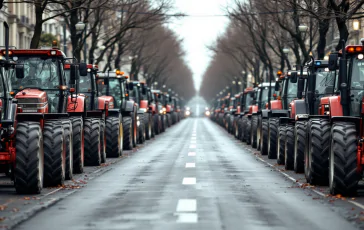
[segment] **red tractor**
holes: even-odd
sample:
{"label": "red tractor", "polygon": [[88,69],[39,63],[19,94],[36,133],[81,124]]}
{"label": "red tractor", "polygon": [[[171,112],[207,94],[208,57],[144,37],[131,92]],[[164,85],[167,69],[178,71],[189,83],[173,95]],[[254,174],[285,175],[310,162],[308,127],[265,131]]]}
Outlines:
{"label": "red tractor", "polygon": [[179,99],[175,96],[173,97],[172,98],[172,106],[173,110],[172,115],[172,124],[175,124],[179,122],[181,118],[180,116],[181,110],[179,102]]}
{"label": "red tractor", "polygon": [[[138,108],[137,104],[129,98],[128,84],[127,83],[128,76],[122,76],[123,72],[118,71],[112,72],[109,71],[105,73],[99,73],[96,77],[96,81],[97,85],[100,95],[112,97],[114,104],[114,109],[109,109],[108,111],[114,111],[118,113],[119,121],[121,120],[122,130],[120,126],[119,128],[120,121],[117,126],[115,124],[113,133],[123,133],[123,143],[122,145],[124,150],[132,150],[136,145],[137,141],[138,121],[137,112]],[[118,138],[120,146],[122,140]]]}
{"label": "red tractor", "polygon": [[[16,166],[15,175],[15,181],[21,172],[32,176],[36,171],[42,179],[25,182],[22,183],[29,188],[17,189],[20,192],[39,192],[44,174],[44,186],[51,186],[63,185],[65,179],[72,179],[72,170],[73,166],[70,155],[74,151],[81,151],[72,148],[71,144],[73,127],[67,112],[67,105],[68,89],[64,74],[64,64],[67,59],[63,53],[56,48],[49,48],[45,49],[33,49],[29,50],[21,49],[11,49],[7,52],[10,58],[18,63],[16,74],[11,75],[11,83],[15,96],[18,102],[18,113],[16,118],[17,124],[17,133],[16,137],[22,140],[24,146],[20,147],[16,147],[17,157],[25,156],[27,160]],[[73,82],[77,79],[78,65],[72,65],[73,72],[70,78]],[[32,135],[34,146],[29,145],[29,142],[25,143],[26,135]],[[34,163],[37,161],[39,165],[43,165],[44,160],[44,169],[36,169]],[[29,162],[29,156],[34,156],[34,161]],[[5,54],[6,50],[0,51]],[[36,151],[31,153],[27,151]]]}
{"label": "red tractor", "polygon": [[152,90],[153,96],[153,101],[155,102],[156,106],[156,112],[157,110],[158,114],[154,115],[154,123],[155,133],[158,134],[159,134],[165,131],[166,129],[167,124],[166,119],[167,121],[166,114],[166,108],[163,106],[164,102],[163,93],[159,90]]}

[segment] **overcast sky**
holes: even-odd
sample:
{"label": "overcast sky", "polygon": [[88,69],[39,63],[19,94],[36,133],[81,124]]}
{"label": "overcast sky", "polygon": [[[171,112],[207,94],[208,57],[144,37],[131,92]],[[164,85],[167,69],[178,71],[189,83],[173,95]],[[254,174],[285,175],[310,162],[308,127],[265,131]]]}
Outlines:
{"label": "overcast sky", "polygon": [[186,56],[186,60],[192,70],[196,89],[199,89],[202,77],[210,61],[211,54],[206,47],[214,42],[218,35],[224,33],[225,30],[228,23],[227,17],[206,17],[212,15],[220,15],[225,14],[224,8],[229,0],[175,0],[175,10],[193,16],[189,17],[185,17],[174,20],[169,25],[177,34],[178,36],[184,40],[183,47],[187,54]]}

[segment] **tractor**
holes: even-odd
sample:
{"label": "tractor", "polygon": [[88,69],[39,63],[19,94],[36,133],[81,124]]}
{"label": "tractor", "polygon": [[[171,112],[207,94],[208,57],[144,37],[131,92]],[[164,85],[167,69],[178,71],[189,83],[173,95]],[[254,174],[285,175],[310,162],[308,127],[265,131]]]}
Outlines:
{"label": "tractor", "polygon": [[141,88],[141,94],[140,109],[144,111],[144,120],[145,128],[146,136],[145,134],[146,140],[149,140],[154,137],[154,131],[153,114],[153,110],[155,113],[155,103],[153,106],[152,99],[152,94],[149,87],[147,86],[145,82],[140,82]]}
{"label": "tractor", "polygon": [[251,116],[253,112],[257,111],[258,108],[256,104],[256,99],[257,91],[256,89],[251,87],[247,87],[244,91],[242,96],[240,97],[242,106],[241,108],[242,112],[240,116],[240,126],[239,130],[240,130],[241,141],[245,142],[249,145],[251,140],[250,134],[251,136]]}
{"label": "tractor", "polygon": [[172,97],[172,106],[173,110],[172,115],[172,124],[175,124],[179,122],[181,118],[180,117],[180,111],[181,113],[179,98],[178,100],[177,96],[173,96],[175,97]]}
{"label": "tractor", "polygon": [[252,112],[251,118],[250,121],[251,130],[250,139],[251,137],[250,143],[254,149],[260,147],[261,135],[263,127],[262,126],[262,119],[267,117],[266,116],[268,110],[269,112],[270,106],[270,101],[273,99],[275,90],[275,82],[264,82],[260,84],[259,84],[257,88],[257,105]]}
{"label": "tractor", "polygon": [[[137,124],[138,119],[137,114],[138,107],[136,103],[129,98],[129,92],[127,88],[127,82],[128,76],[123,76],[123,72],[117,71],[108,71],[105,73],[98,73],[96,76],[96,84],[100,95],[113,97],[113,106],[115,111],[115,115],[118,113],[119,123],[115,123],[114,127],[114,133],[122,132],[123,140],[119,139],[117,140],[119,141],[118,146],[122,145],[124,150],[132,150],[136,146],[137,140],[137,133],[138,129]],[[120,127],[120,122],[121,120],[122,127]],[[109,112],[114,110],[108,109]],[[120,144],[122,140],[123,144]]]}
{"label": "tractor", "polygon": [[156,108],[158,112],[158,117],[156,114],[154,117],[154,127],[157,135],[165,131],[167,126],[166,109],[164,106],[164,98],[163,93],[159,90],[152,90],[153,95],[153,99],[156,105]]}
{"label": "tractor", "polygon": [[[43,181],[45,186],[52,186],[63,185],[65,179],[71,179],[73,166],[72,161],[73,151],[79,151],[71,146],[73,131],[72,123],[67,112],[67,105],[68,89],[64,72],[64,64],[67,59],[65,55],[57,48],[56,42],[53,42],[53,48],[33,49],[16,49],[2,50],[3,55],[7,53],[12,60],[17,62],[16,73],[10,76],[11,85],[16,99],[18,103],[16,121],[17,121],[16,148],[16,157],[24,159],[22,163],[17,164],[15,171],[15,180],[21,181],[23,188],[16,190],[22,193],[27,192],[39,192]],[[78,66],[72,63],[70,80],[75,81],[78,76]],[[39,174],[40,180],[29,180],[24,178],[36,172]],[[31,142],[23,142],[29,138],[31,138],[33,145],[28,144]],[[44,164],[44,170],[35,168]],[[33,157],[34,161],[30,161],[29,155]],[[39,166],[33,163],[37,161]]]}

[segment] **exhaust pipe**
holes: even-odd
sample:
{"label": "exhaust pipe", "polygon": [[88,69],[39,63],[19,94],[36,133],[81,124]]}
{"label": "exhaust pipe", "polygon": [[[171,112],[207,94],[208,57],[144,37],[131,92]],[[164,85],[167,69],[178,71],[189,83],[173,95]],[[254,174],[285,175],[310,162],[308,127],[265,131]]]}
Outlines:
{"label": "exhaust pipe", "polygon": [[5,32],[5,43],[6,53],[5,55],[6,61],[9,61],[9,26],[7,22],[2,23],[4,24]]}

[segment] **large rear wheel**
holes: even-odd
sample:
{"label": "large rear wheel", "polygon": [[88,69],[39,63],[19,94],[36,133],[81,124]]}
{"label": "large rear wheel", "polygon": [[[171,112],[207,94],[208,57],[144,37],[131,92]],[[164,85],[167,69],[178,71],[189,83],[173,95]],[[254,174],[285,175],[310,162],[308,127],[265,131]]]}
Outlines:
{"label": "large rear wheel", "polygon": [[329,154],[330,140],[330,130],[331,130],[329,121],[325,119],[311,119],[308,123],[308,142],[309,146],[305,161],[306,162],[305,169],[305,174],[307,182],[316,185],[326,185],[328,182]]}
{"label": "large rear wheel", "polygon": [[242,142],[246,142],[247,125],[247,117],[245,116],[243,116],[241,124],[241,140]]}
{"label": "large rear wheel", "polygon": [[269,121],[269,143],[268,158],[271,159],[276,159],[277,157],[277,151],[278,133],[279,119],[277,118],[270,118]]}
{"label": "large rear wheel", "polygon": [[269,130],[268,125],[268,119],[262,119],[262,129],[261,146],[261,154],[263,155],[267,155],[268,153],[268,141],[269,143],[268,134]]}
{"label": "large rear wheel", "polygon": [[45,187],[52,187],[62,185],[64,184],[66,167],[66,147],[64,137],[64,132],[62,122],[59,120],[53,120],[49,121],[45,121],[44,128],[43,136],[44,160],[44,183]]}
{"label": "large rear wheel", "polygon": [[361,178],[360,174],[357,170],[357,140],[358,134],[354,123],[344,122],[337,122],[333,124],[331,131],[332,137],[331,142],[331,146],[329,163],[329,181],[330,193],[334,195],[339,194],[347,196],[356,195],[358,183]]}
{"label": "large rear wheel", "polygon": [[156,135],[160,134],[160,127],[159,116],[158,114],[154,114],[153,116],[154,130],[154,135]]}
{"label": "large rear wheel", "polygon": [[277,158],[277,164],[281,165],[285,164],[285,151],[286,133],[286,126],[282,125],[279,126],[279,131],[277,143],[277,149],[278,153]]}
{"label": "large rear wheel", "polygon": [[102,119],[100,121],[100,149],[101,159],[101,163],[106,163],[106,147],[107,146],[106,139],[105,126],[105,121],[106,120]]}
{"label": "large rear wheel", "polygon": [[137,115],[132,113],[131,115],[132,121],[132,127],[133,139],[132,141],[133,147],[136,147],[138,139],[138,133],[137,120],[136,116],[137,118]]}
{"label": "large rear wheel", "polygon": [[246,123],[245,137],[246,144],[250,145],[251,143],[251,127],[252,129],[251,122],[251,118],[248,117]]}
{"label": "large rear wheel", "polygon": [[146,140],[150,140],[152,137],[152,122],[151,115],[150,113],[146,113],[145,115],[144,124],[145,122],[146,136]]}
{"label": "large rear wheel", "polygon": [[124,116],[123,119],[123,149],[126,150],[133,150],[133,141],[132,124],[132,118],[128,116]]}
{"label": "large rear wheel", "polygon": [[107,117],[106,122],[106,151],[107,157],[114,158],[120,157],[122,152],[123,146],[123,125],[119,117]]}
{"label": "large rear wheel", "polygon": [[257,148],[257,140],[258,124],[258,117],[257,115],[253,115],[251,121],[251,144],[253,148]]}
{"label": "large rear wheel", "polygon": [[285,149],[285,169],[288,170],[292,170],[294,165],[294,127],[292,124],[288,124],[286,128],[286,132]]}
{"label": "large rear wheel", "polygon": [[84,125],[85,135],[85,165],[88,166],[100,166],[101,162],[101,151],[100,130],[101,132],[100,125],[100,119],[94,118],[86,118],[85,121]]}
{"label": "large rear wheel", "polygon": [[43,140],[41,127],[39,122],[18,122],[16,130],[16,136],[15,140],[16,154],[14,174],[14,182],[15,188],[17,193],[22,194],[39,194],[43,187],[44,158],[43,145]]}
{"label": "large rear wheel", "polygon": [[83,173],[84,163],[84,138],[83,121],[81,117],[72,117],[71,120],[72,124],[73,136],[73,172],[78,174]]}
{"label": "large rear wheel", "polygon": [[70,120],[62,120],[62,123],[64,131],[64,137],[66,149],[66,180],[71,180],[73,177],[73,134],[72,125]]}
{"label": "large rear wheel", "polygon": [[142,144],[145,142],[146,136],[145,138],[146,134],[146,131],[144,121],[146,118],[145,119],[146,112],[145,114],[141,114],[137,117],[139,117],[138,136],[138,144]]}
{"label": "large rear wheel", "polygon": [[305,146],[307,137],[307,133],[306,129],[307,123],[306,121],[297,121],[295,125],[295,141],[294,160],[294,171],[297,173],[303,173],[304,171],[304,158]]}

